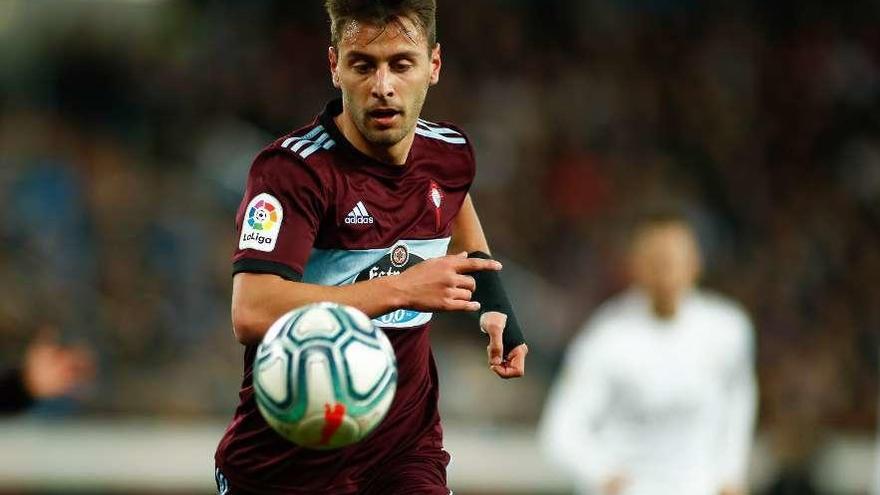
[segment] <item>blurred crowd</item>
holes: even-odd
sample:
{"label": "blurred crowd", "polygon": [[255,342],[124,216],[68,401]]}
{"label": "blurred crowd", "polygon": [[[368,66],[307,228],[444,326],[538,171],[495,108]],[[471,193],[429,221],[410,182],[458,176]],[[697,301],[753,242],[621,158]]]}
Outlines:
{"label": "blurred crowd", "polygon": [[[481,339],[472,320],[454,316],[440,318],[433,337],[444,383],[446,417],[471,420],[533,422],[568,341],[594,308],[626,283],[621,240],[629,217],[647,205],[672,199],[684,205],[699,234],[706,257],[705,285],[741,300],[755,321],[761,393],[761,428],[775,433],[782,453],[808,451],[826,429],[872,430],[875,426],[880,341],[880,66],[879,6],[870,2],[735,2],[725,7],[689,0],[476,0],[464,3],[440,0],[438,22],[444,61],[440,84],[430,92],[424,117],[455,122],[469,132],[478,152],[478,176],[472,193],[494,252],[502,258],[532,346],[527,381],[490,390],[491,400],[477,401],[495,380],[485,369]],[[309,121],[333,95],[327,70],[328,25],[319,2],[260,1],[62,2],[8,0],[0,5],[0,303],[0,359],[14,360],[36,329],[47,324],[62,329],[65,341],[89,343],[98,361],[97,380],[81,401],[61,409],[93,414],[231,415],[241,367],[241,350],[232,335],[228,312],[235,212],[251,158],[269,141]]]}

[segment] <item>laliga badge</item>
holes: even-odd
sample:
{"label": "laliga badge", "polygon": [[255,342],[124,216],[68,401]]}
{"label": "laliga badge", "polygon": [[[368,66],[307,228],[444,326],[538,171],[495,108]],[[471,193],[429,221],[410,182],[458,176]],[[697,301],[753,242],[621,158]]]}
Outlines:
{"label": "laliga badge", "polygon": [[253,198],[247,206],[244,219],[242,225],[239,249],[252,249],[265,252],[270,252],[274,250],[283,217],[283,210],[279,201],[273,195],[262,193]]}
{"label": "laliga badge", "polygon": [[429,204],[433,206],[435,213],[435,230],[440,231],[441,213],[441,206],[445,195],[435,181],[431,181],[428,196]]}

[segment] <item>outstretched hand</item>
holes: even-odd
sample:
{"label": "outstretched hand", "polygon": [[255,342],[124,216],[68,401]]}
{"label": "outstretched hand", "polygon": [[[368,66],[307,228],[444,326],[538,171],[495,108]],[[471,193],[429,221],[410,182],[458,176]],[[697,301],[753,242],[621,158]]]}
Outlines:
{"label": "outstretched hand", "polygon": [[481,308],[479,302],[471,301],[472,295],[476,287],[474,277],[465,274],[472,272],[486,270],[499,270],[503,267],[499,261],[476,258],[467,258],[467,252],[430,259],[408,269],[395,278],[406,302],[403,306],[420,311],[477,311]]}
{"label": "outstretched hand", "polygon": [[489,342],[487,349],[489,368],[500,377],[505,379],[521,377],[525,371],[525,359],[528,352],[527,344],[522,344],[509,351],[506,357],[504,356],[503,341],[503,333],[508,316],[499,312],[491,311],[483,314],[480,319],[480,327],[483,332],[489,335]]}

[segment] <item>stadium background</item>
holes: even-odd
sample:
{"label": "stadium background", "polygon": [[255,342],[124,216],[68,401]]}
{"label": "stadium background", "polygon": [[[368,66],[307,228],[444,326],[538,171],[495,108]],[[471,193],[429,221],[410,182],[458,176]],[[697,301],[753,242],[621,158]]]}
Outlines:
{"label": "stadium background", "polygon": [[[507,278],[531,341],[527,378],[501,383],[485,369],[482,339],[469,319],[443,315],[432,332],[444,392],[442,403],[454,459],[450,474],[458,493],[566,493],[566,482],[539,460],[531,433],[566,343],[599,302],[622,286],[621,224],[638,207],[671,196],[683,202],[699,231],[707,259],[706,285],[742,300],[756,321],[761,392],[760,438],[752,475],[757,493],[767,493],[778,480],[810,479],[821,493],[865,493],[873,475],[880,317],[880,5],[867,1],[699,2],[695,0],[440,0],[438,18],[444,61],[441,83],[429,95],[425,118],[457,122],[468,131],[478,150],[479,174],[472,193],[494,250],[506,263]],[[311,119],[333,94],[326,68],[327,23],[319,1],[0,0],[0,363],[13,364],[38,326],[58,326],[67,341],[89,343],[99,360],[99,375],[79,399],[48,402],[22,417],[0,420],[0,493],[211,493],[211,453],[235,404],[242,351],[231,335],[228,310],[234,213],[252,155],[275,137]]]}

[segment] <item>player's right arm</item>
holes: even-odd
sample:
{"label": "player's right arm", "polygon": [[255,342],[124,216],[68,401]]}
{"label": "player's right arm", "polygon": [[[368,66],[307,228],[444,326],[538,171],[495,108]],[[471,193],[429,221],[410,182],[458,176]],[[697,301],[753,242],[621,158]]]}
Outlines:
{"label": "player's right arm", "polygon": [[473,278],[463,274],[479,270],[499,270],[501,265],[496,261],[476,259],[460,255],[451,255],[425,261],[397,276],[385,277],[343,286],[327,286],[289,281],[272,274],[238,273],[233,277],[232,308],[232,319],[236,338],[245,345],[258,343],[270,325],[278,318],[293,308],[318,301],[331,301],[356,307],[372,318],[403,308],[429,312],[438,311],[479,311],[479,303],[470,300],[473,289]]}
{"label": "player's right arm", "polygon": [[322,223],[333,220],[327,218],[330,196],[327,184],[332,182],[307,164],[292,157],[285,150],[269,149],[257,157],[250,171],[244,197],[237,216],[238,248],[234,256],[234,272],[231,310],[233,327],[237,339],[244,344],[258,343],[268,328],[277,318],[294,308],[313,302],[330,301],[351,305],[374,317],[402,308],[424,311],[478,311],[479,304],[470,300],[474,287],[473,278],[463,274],[481,270],[498,270],[502,267],[497,261],[471,258],[461,255],[450,255],[422,262],[395,277],[385,277],[343,286],[323,286],[301,282],[303,271]]}

